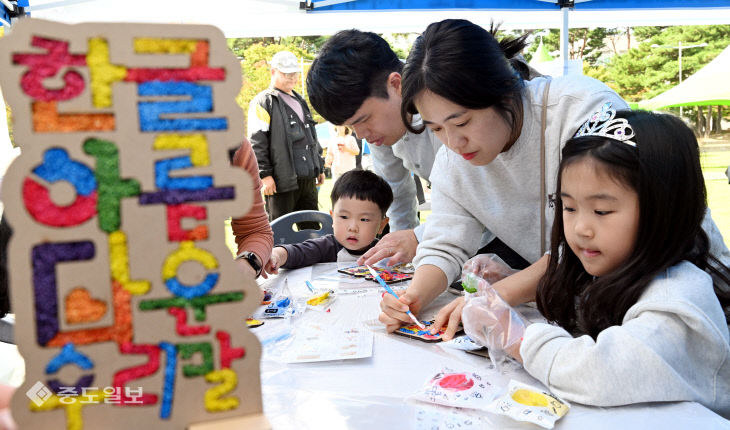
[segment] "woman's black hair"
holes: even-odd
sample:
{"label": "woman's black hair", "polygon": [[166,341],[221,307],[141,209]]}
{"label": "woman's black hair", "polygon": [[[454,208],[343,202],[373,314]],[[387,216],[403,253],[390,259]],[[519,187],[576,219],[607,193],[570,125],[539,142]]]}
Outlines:
{"label": "woman's black hair", "polygon": [[[701,225],[706,211],[706,192],[700,164],[698,144],[693,133],[680,119],[670,115],[639,111],[618,111],[616,118],[626,118],[634,131],[636,147],[612,139],[599,136],[576,137],[568,141],[563,149],[555,203],[555,212],[551,240],[551,256],[548,268],[537,289],[537,307],[548,320],[556,322],[570,331],[588,334],[594,338],[603,330],[614,325],[620,325],[628,309],[636,303],[651,281],[664,270],[686,259],[714,275],[716,293],[723,307],[730,305],[730,297],[717,281],[729,282],[727,269],[709,254],[709,240]],[[600,172],[638,192],[639,222],[635,248],[618,270],[595,279],[585,271],[580,261],[567,244],[563,224],[563,206],[560,197],[562,175],[566,167],[587,159],[593,161]]]}
{"label": "woman's black hair", "polygon": [[417,113],[414,101],[425,89],[467,109],[484,109],[494,106],[512,129],[511,144],[519,137],[522,121],[521,91],[523,87],[523,78],[512,66],[510,60],[522,51],[529,33],[516,38],[507,38],[497,41],[495,35],[499,26],[492,25],[489,31],[466,20],[449,19],[430,24],[417,39],[412,47],[403,71],[401,116],[410,132],[421,133],[425,127],[415,128],[411,126],[410,116]]}

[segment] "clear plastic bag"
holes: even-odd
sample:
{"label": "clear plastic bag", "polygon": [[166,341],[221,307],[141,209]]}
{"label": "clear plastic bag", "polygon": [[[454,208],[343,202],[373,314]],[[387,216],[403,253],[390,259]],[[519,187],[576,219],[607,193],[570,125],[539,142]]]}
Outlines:
{"label": "clear plastic bag", "polygon": [[519,271],[513,269],[497,255],[492,253],[486,254],[480,254],[473,257],[465,262],[462,268],[462,285],[465,291],[472,294],[477,292],[480,284],[483,286],[493,284]]}
{"label": "clear plastic bag", "polygon": [[462,313],[462,321],[466,334],[476,342],[488,348],[490,358],[497,369],[512,355],[517,354],[527,325],[519,314],[501,298],[494,288],[487,284],[478,294],[467,297]]}

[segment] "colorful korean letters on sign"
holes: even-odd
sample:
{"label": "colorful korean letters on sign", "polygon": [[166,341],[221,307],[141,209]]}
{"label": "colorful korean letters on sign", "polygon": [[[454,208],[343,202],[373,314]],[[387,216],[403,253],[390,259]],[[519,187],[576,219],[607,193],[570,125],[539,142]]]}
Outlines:
{"label": "colorful korean letters on sign", "polygon": [[0,86],[13,111],[15,140],[23,154],[11,165],[1,185],[6,217],[14,230],[9,250],[10,289],[17,325],[15,338],[26,361],[26,381],[13,398],[13,413],[21,428],[114,429],[131,428],[180,429],[192,424],[262,412],[259,369],[260,345],[246,327],[245,318],[258,304],[256,281],[239,273],[225,244],[224,219],[247,214],[252,202],[252,181],[244,170],[230,167],[228,152],[239,145],[244,135],[243,113],[234,100],[241,87],[240,64],[228,50],[223,35],[214,27],[182,25],[98,24],[67,25],[25,18],[14,27],[11,35],[0,39]]}

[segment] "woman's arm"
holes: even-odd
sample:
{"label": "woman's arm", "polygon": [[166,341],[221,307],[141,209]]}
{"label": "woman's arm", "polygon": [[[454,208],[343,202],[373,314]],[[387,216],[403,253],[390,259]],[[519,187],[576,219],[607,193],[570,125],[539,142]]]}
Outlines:
{"label": "woman's arm", "polygon": [[399,300],[388,294],[385,294],[381,303],[381,312],[379,319],[386,327],[387,332],[394,331],[405,323],[411,322],[410,318],[405,312],[409,310],[416,315],[446,289],[447,283],[446,276],[442,270],[436,266],[430,265],[423,265],[418,267],[415,273],[411,284],[408,288],[405,293],[401,294]]}
{"label": "woman's arm", "polygon": [[[235,153],[232,164],[247,170],[253,182],[253,205],[247,214],[240,218],[231,219],[231,225],[238,248],[238,253],[245,251],[253,252],[259,259],[262,267],[268,262],[273,245],[273,235],[264,206],[261,190],[262,184],[258,172],[258,164],[250,143],[246,138]],[[244,264],[248,264],[243,260],[239,260]]]}
{"label": "woman's arm", "polygon": [[525,269],[495,283],[493,287],[507,304],[514,306],[535,300],[537,287],[542,277],[547,269],[550,255],[545,255],[537,261]]}
{"label": "woman's arm", "polygon": [[[520,304],[535,300],[537,287],[541,278],[547,269],[547,265],[549,261],[549,255],[545,255],[535,263],[521,271],[507,277],[493,284],[492,286],[509,306],[516,306]],[[445,340],[451,340],[458,329],[462,318],[462,312],[465,304],[464,297],[459,297],[448,304],[441,309],[436,316],[434,322],[431,327],[432,332],[437,332],[446,324],[446,328],[442,337]]]}

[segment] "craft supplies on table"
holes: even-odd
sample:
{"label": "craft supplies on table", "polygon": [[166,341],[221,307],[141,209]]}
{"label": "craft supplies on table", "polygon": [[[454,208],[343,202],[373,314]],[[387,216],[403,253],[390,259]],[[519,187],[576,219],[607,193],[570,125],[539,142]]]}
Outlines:
{"label": "craft supplies on table", "polygon": [[[510,430],[536,430],[538,426],[482,410],[448,407],[407,399],[421,388],[425,382],[447,367],[457,372],[469,372],[484,375],[492,385],[505,392],[511,379],[542,389],[546,388],[514,363],[497,372],[488,359],[444,346],[444,342],[433,344],[411,340],[388,333],[378,321],[382,289],[374,282],[364,281],[374,286],[361,292],[346,294],[337,289],[338,297],[329,313],[308,310],[289,319],[270,319],[264,326],[251,330],[264,344],[261,378],[265,412],[274,429],[343,428],[358,430],[377,428],[397,428],[405,430],[422,430],[496,428]],[[557,422],[556,427],[562,430],[602,429],[643,430],[648,420],[658,428],[730,428],[728,422],[697,403],[683,402],[607,408],[589,407],[572,402],[571,411]],[[359,322],[373,335],[372,356],[338,361],[286,362],[271,353],[270,347],[289,345],[296,339],[298,326],[309,321],[324,321],[329,316]],[[430,320],[438,310],[457,297],[450,293],[444,293],[418,314],[420,320]],[[335,265],[318,265],[302,270],[316,289],[323,288],[316,280],[337,270]],[[294,279],[302,279],[298,286],[304,298],[310,293],[301,277],[297,277],[296,271],[283,271],[280,276],[289,275],[289,286],[294,286]],[[536,309],[522,306],[519,311],[529,319],[537,321],[540,317]],[[272,341],[277,335],[284,340]]]}

